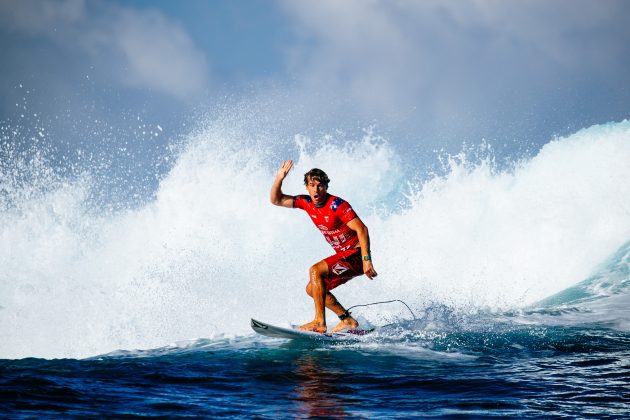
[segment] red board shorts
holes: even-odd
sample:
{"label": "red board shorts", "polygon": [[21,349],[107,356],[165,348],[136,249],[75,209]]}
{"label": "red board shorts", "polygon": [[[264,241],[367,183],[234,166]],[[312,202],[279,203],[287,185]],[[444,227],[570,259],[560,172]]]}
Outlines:
{"label": "red board shorts", "polygon": [[363,265],[360,248],[355,248],[337,253],[324,259],[328,267],[328,276],[325,282],[327,290],[329,291],[346,282],[353,278],[364,274],[363,269]]}

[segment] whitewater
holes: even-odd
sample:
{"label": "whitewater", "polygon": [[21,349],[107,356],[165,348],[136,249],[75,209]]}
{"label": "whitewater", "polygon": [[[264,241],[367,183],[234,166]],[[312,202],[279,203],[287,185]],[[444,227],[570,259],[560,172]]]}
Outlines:
{"label": "whitewater", "polygon": [[[488,145],[454,155],[439,155],[442,170],[431,174],[412,164],[385,139],[368,129],[361,138],[340,141],[331,136],[316,139],[297,135],[280,151],[227,125],[210,120],[191,131],[174,157],[176,161],[162,177],[152,197],[141,204],[116,211],[97,206],[90,197],[95,179],[87,170],[74,177],[59,175],[41,154],[12,152],[6,143],[1,178],[0,256],[0,358],[82,358],[121,349],[150,349],[189,339],[237,337],[251,334],[248,321],[253,316],[281,326],[310,320],[312,303],[304,295],[308,266],[332,252],[300,212],[273,207],[267,196],[277,166],[286,158],[293,158],[296,166],[283,185],[286,193],[303,193],[302,174],[314,166],[325,169],[331,178],[330,192],[347,199],[371,230],[373,256],[379,279],[356,279],[337,291],[339,300],[347,305],[402,298],[417,311],[440,304],[466,314],[519,311],[585,280],[630,240],[630,121],[594,126],[549,142],[533,156],[505,164],[497,163]],[[405,317],[401,308],[391,305],[369,311],[370,323],[384,323]]]}

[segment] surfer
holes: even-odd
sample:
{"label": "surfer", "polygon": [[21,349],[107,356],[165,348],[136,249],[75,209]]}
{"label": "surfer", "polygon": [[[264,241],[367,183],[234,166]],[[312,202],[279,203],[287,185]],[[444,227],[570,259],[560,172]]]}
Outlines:
{"label": "surfer", "polygon": [[358,323],[340,303],[330,291],[353,278],[364,274],[371,279],[377,276],[372,263],[370,251],[370,242],[368,229],[354,211],[348,202],[327,192],[330,180],[324,171],[316,168],[312,169],[303,176],[308,195],[293,196],[284,194],[281,189],[283,181],[293,166],[292,160],[286,160],[278,171],[270,192],[271,203],[278,206],[301,209],[307,212],[328,243],[333,247],[335,254],[320,261],[311,266],[309,272],[309,281],[306,287],[306,293],[313,298],[315,305],[315,320],[299,327],[300,330],[313,331],[322,333],[327,331],[325,307],[331,310],[339,317],[340,321],[332,330],[334,332],[358,327]]}

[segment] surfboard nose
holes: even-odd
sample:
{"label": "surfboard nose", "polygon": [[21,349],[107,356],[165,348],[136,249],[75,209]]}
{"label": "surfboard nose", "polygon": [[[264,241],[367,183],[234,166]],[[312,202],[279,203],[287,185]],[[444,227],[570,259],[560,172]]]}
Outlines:
{"label": "surfboard nose", "polygon": [[268,328],[266,324],[263,323],[252,318],[250,324],[253,330],[256,331],[262,329],[266,329]]}

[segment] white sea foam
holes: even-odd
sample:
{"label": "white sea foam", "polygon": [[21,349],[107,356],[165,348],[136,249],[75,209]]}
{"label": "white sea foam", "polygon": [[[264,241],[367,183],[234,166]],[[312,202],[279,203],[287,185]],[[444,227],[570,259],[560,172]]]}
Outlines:
{"label": "white sea foam", "polygon": [[[3,173],[2,184],[12,203],[0,215],[0,357],[84,357],[121,349],[155,348],[179,340],[248,334],[250,316],[279,324],[309,320],[313,306],[304,293],[309,265],[332,252],[303,212],[271,206],[268,199],[269,187],[281,158],[271,160],[264,142],[252,142],[236,130],[209,124],[190,136],[187,146],[148,204],[112,215],[95,209],[89,201],[90,176],[48,185],[13,185]],[[414,173],[402,173],[398,164],[403,159],[387,142],[368,132],[364,138],[343,145],[334,139],[295,138],[295,168],[283,186],[286,193],[302,193],[302,174],[315,165],[327,171],[331,178],[330,192],[348,199],[370,228],[375,267],[380,274],[376,280],[358,279],[338,289],[337,296],[346,305],[399,298],[418,309],[435,302],[469,311],[521,307],[579,282],[630,237],[630,125],[629,121],[587,129],[545,145],[538,155],[505,171],[498,170],[490,159],[469,163],[464,156],[450,158],[447,174],[407,188],[407,180],[422,174],[421,167]],[[384,306],[385,315],[401,309]]]}

